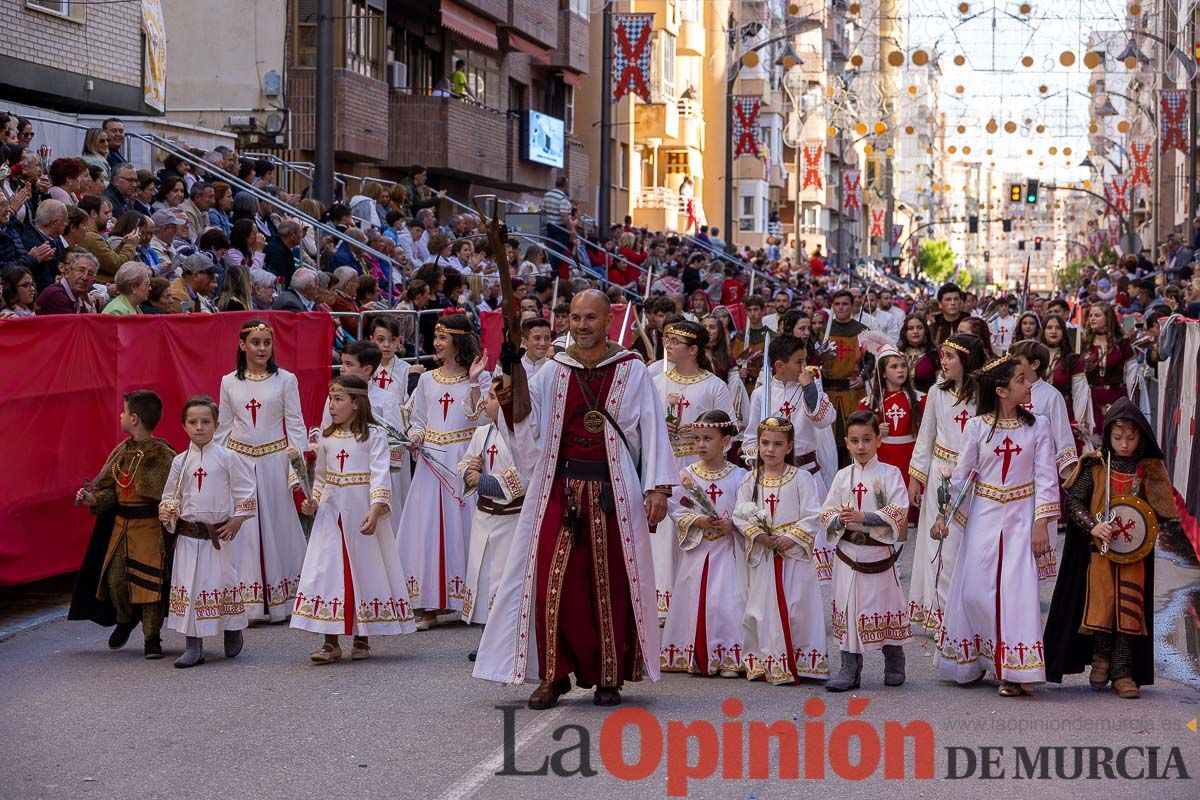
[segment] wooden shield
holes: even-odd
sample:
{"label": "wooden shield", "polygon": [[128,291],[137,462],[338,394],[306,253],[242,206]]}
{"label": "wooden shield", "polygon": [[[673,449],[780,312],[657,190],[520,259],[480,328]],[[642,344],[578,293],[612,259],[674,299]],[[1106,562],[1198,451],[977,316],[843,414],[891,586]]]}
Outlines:
{"label": "wooden shield", "polygon": [[1102,551],[1106,557],[1117,563],[1130,563],[1140,560],[1153,550],[1157,534],[1157,520],[1150,506],[1144,500],[1135,496],[1123,495],[1111,499],[1111,524],[1118,528],[1118,532],[1112,538],[1107,549]]}

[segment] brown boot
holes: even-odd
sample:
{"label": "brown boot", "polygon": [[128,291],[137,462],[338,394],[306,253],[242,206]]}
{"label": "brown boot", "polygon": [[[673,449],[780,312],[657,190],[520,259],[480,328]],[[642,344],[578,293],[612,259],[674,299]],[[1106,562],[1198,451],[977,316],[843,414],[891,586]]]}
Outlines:
{"label": "brown boot", "polygon": [[1118,696],[1123,699],[1140,699],[1140,690],[1137,684],[1129,677],[1115,678],[1112,683],[1113,689]]}
{"label": "brown boot", "polygon": [[568,676],[555,681],[543,680],[538,687],[530,696],[528,702],[528,708],[535,710],[543,710],[551,708],[556,705],[559,698],[571,690],[571,684]]}
{"label": "brown boot", "polygon": [[1105,689],[1109,680],[1108,676],[1110,664],[1108,660],[1098,655],[1094,655],[1091,665],[1091,669],[1089,675],[1089,682],[1092,688],[1097,691],[1101,691]]}

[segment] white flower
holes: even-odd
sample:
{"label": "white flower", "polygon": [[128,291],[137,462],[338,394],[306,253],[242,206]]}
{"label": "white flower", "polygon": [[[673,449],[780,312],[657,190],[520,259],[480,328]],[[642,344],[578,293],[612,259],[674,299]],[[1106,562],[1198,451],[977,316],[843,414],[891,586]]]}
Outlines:
{"label": "white flower", "polygon": [[735,515],[745,518],[752,518],[758,514],[759,512],[757,505],[752,502],[744,502],[738,506],[735,512]]}

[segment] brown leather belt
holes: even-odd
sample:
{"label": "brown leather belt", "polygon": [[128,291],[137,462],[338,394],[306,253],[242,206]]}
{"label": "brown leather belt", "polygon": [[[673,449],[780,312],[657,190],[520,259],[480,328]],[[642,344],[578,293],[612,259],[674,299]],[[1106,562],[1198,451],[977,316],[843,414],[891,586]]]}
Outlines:
{"label": "brown leather belt", "polygon": [[840,391],[851,390],[851,379],[839,379],[829,378],[822,381],[822,388],[827,391],[831,390]]}
{"label": "brown leather belt", "polygon": [[505,505],[496,503],[489,498],[485,498],[481,497],[477,504],[478,509],[485,513],[496,516],[507,516],[520,514],[523,504],[523,497],[515,500],[511,503]]}
{"label": "brown leather belt", "polygon": [[132,505],[118,504],[115,511],[116,515],[128,520],[141,519],[152,519],[158,517],[158,506],[150,504]]}
{"label": "brown leather belt", "polygon": [[177,520],[175,535],[202,540],[210,540],[215,550],[221,550],[217,528],[225,523],[212,524]]}
{"label": "brown leather belt", "polygon": [[851,529],[847,529],[842,535],[841,540],[851,544],[863,546],[869,546],[890,547],[890,544],[876,540],[867,533],[863,531]]}
{"label": "brown leather belt", "polygon": [[899,552],[893,551],[891,555],[881,560],[870,562],[863,562],[857,561],[851,558],[839,548],[834,551],[839,559],[854,571],[865,574],[876,574],[884,572],[892,568],[899,556]]}
{"label": "brown leather belt", "polygon": [[816,463],[817,459],[815,451],[811,451],[808,453],[795,458],[795,466],[801,467]]}

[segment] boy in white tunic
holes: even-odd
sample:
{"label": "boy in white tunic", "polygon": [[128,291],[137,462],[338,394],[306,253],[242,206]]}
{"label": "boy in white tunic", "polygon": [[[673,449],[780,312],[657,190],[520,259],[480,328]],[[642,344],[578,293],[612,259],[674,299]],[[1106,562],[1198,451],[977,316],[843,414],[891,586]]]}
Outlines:
{"label": "boy in white tunic", "polygon": [[666,620],[660,646],[660,670],[677,671],[709,676],[738,677],[741,666],[742,630],[748,576],[742,535],[731,520],[736,506],[738,489],[747,471],[726,461],[725,455],[738,428],[726,411],[715,410],[706,412],[691,423],[692,435],[699,460],[680,470],[680,485],[675,486],[667,508],[678,532],[677,539],[681,553],[674,583],[675,601]]}
{"label": "boy in white tunic", "polygon": [[338,635],[353,635],[352,661],[369,658],[369,636],[411,633],[415,629],[402,566],[388,517],[391,492],[387,435],[373,422],[366,380],[358,376],[338,376],[330,385],[328,406],[332,424],[323,429],[317,453],[312,496],[303,503],[303,512],[314,515],[313,531],[301,576],[290,626],[324,635],[323,645],[309,657],[315,664],[327,664],[342,658]]}
{"label": "boy in white tunic", "polygon": [[[371,377],[371,384],[389,393],[395,398],[399,411],[399,417],[403,424],[397,429],[404,432],[408,425],[409,382],[411,376],[424,372],[423,366],[402,360],[397,354],[404,351],[399,320],[390,316],[373,316],[371,324],[371,340],[379,349],[382,355],[379,366]],[[399,493],[394,492],[392,518],[398,520],[411,484],[413,462],[410,455],[405,453],[399,465],[393,457],[393,486]],[[373,399],[372,406],[378,420],[383,407]]]}
{"label": "boy in white tunic", "polygon": [[964,684],[980,681],[990,666],[1000,683],[1000,696],[1032,694],[1031,685],[1045,681],[1043,630],[1040,611],[1038,562],[1051,550],[1049,527],[1060,514],[1059,493],[1054,460],[1054,446],[1047,421],[1024,409],[1031,391],[1024,372],[1010,354],[987,363],[978,378],[978,416],[968,422],[959,459],[951,480],[954,495],[967,486],[969,507],[946,510],[951,519],[938,515],[932,533],[935,540],[948,536],[961,539],[937,650],[938,677]]}
{"label": "boy in white tunic", "polygon": [[895,564],[899,553],[892,546],[903,539],[907,528],[908,495],[899,469],[878,460],[879,422],[870,410],[853,413],[846,421],[846,444],[853,463],[838,472],[827,496],[819,519],[836,551],[834,569],[833,629],[841,652],[841,672],[825,684],[826,691],[840,692],[859,688],[864,651],[882,649],[884,657],[884,683],[888,686],[900,686],[905,680],[904,642],[912,638],[911,627]]}
{"label": "boy in white tunic", "polygon": [[743,623],[743,669],[749,681],[762,678],[775,685],[792,684],[802,678],[826,679],[829,673],[823,603],[817,577],[809,562],[818,527],[820,500],[814,476],[787,463],[793,448],[791,421],[771,416],[759,424],[757,431],[758,464],[740,485],[734,522],[746,537],[750,577],[746,611]]}
{"label": "boy in white tunic", "polygon": [[208,396],[194,396],[185,403],[181,420],[191,442],[188,449],[174,457],[159,512],[160,521],[176,535],[167,626],[186,635],[186,651],[173,663],[176,668],[188,668],[204,662],[202,638],[223,632],[225,656],[232,658],[240,653],[243,643],[242,630],[249,625],[236,567],[229,546],[244,523],[255,515],[256,507],[254,476],[245,462],[213,441],[219,413],[217,404]]}
{"label": "boy in white tunic", "polygon": [[475,495],[468,554],[466,598],[463,609],[463,618],[466,623],[485,624],[503,573],[524,500],[524,486],[511,455],[506,439],[498,428],[499,404],[496,394],[499,378],[496,379],[485,401],[484,412],[492,422],[485,427],[477,428],[458,468],[464,484],[464,497]]}
{"label": "boy in white tunic", "polygon": [[528,379],[532,379],[541,368],[549,362],[548,354],[551,346],[553,335],[549,321],[540,316],[534,318],[526,319],[521,323],[522,337],[522,345],[525,350],[522,360]]}

